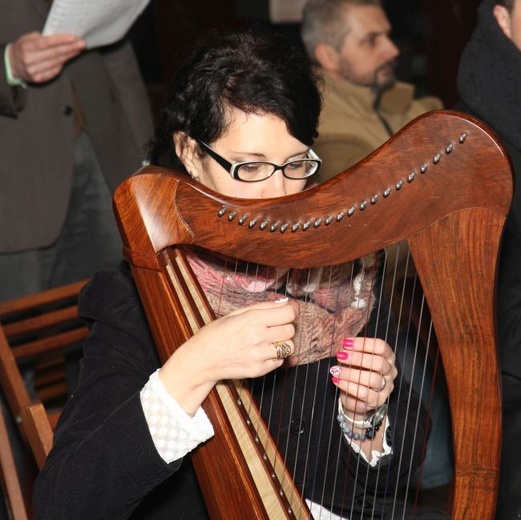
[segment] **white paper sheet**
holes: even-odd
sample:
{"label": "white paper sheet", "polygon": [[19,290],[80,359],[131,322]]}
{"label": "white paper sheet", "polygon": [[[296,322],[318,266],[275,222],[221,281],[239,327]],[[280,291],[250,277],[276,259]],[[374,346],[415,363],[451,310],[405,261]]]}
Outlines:
{"label": "white paper sheet", "polygon": [[43,30],[43,35],[70,33],[87,40],[87,47],[91,48],[114,43],[123,37],[135,20],[148,4],[149,0],[54,0]]}

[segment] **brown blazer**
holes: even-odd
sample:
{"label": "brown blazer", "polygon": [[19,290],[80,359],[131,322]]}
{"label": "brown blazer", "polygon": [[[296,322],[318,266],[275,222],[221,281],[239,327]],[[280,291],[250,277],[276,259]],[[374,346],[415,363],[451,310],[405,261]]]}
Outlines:
{"label": "brown blazer", "polygon": [[125,40],[108,47],[87,51],[67,65],[58,78],[43,85],[31,85],[26,89],[10,87],[7,83],[3,62],[5,46],[27,32],[42,30],[49,4],[44,0],[0,0],[0,184],[0,253],[23,251],[47,246],[54,242],[61,230],[67,212],[73,172],[73,84],[81,102],[89,132],[98,158],[111,190],[138,168],[144,158],[144,147],[151,133],[151,114],[145,88],[130,43]]}

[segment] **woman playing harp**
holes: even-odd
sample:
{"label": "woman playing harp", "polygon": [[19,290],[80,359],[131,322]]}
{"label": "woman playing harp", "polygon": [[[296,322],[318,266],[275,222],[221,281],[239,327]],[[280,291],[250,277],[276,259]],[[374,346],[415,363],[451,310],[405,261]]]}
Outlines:
{"label": "woman playing harp", "polygon": [[[280,451],[316,518],[356,518],[386,515],[386,507],[400,512],[395,493],[420,462],[426,415],[404,381],[398,390],[392,331],[380,325],[374,302],[379,296],[379,257],[374,254],[352,263],[309,273],[247,265],[194,250],[188,258],[218,317],[179,348],[164,365],[160,364],[129,268],[124,263],[118,271],[97,274],[81,296],[80,312],[91,328],[86,340],[79,384],[63,412],[55,437],[55,444],[35,487],[35,506],[39,518],[207,518],[207,514],[187,454],[213,435],[212,427],[200,406],[219,379],[249,379]],[[315,75],[303,55],[285,47],[282,41],[248,33],[222,36],[199,48],[176,77],[158,127],[151,157],[153,163],[182,171],[221,194],[245,198],[263,198],[294,194],[308,187],[321,163],[311,149],[321,108]]]}

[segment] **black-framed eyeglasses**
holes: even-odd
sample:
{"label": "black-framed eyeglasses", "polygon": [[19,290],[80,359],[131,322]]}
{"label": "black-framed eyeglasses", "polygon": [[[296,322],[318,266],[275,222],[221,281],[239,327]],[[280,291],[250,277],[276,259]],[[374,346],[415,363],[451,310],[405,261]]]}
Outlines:
{"label": "black-framed eyeglasses", "polygon": [[276,171],[281,170],[284,176],[289,179],[300,180],[307,178],[318,172],[321,164],[321,159],[310,149],[305,159],[293,160],[281,165],[277,165],[269,162],[261,161],[231,162],[227,160],[217,153],[201,140],[196,139],[199,145],[218,163],[226,170],[227,170],[234,179],[246,182],[258,182],[266,180],[273,175]]}

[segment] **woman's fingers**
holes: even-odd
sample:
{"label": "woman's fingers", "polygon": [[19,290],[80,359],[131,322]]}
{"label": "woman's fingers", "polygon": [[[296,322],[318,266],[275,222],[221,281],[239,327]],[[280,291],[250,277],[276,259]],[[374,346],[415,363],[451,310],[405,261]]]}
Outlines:
{"label": "woman's fingers", "polygon": [[342,347],[337,353],[337,358],[339,362],[353,367],[357,367],[387,375],[392,373],[395,362],[395,356],[393,351],[389,345],[383,340],[376,338],[349,338],[345,340]]}
{"label": "woman's fingers", "polygon": [[385,402],[394,389],[394,380],[398,374],[395,364],[395,355],[391,348],[385,341],[375,338],[347,338],[343,343],[342,347],[337,353],[338,364],[331,368],[332,381],[342,392],[342,397],[345,409],[355,413],[362,413],[366,410],[376,408]]}
{"label": "woman's fingers", "polygon": [[200,372],[198,376],[208,380],[233,379],[256,377],[263,375],[281,365],[286,357],[292,354],[295,348],[292,339],[295,333],[294,321],[298,314],[298,307],[287,300],[280,302],[265,302],[235,311],[205,326],[185,343],[184,349],[190,349],[190,353]]}

